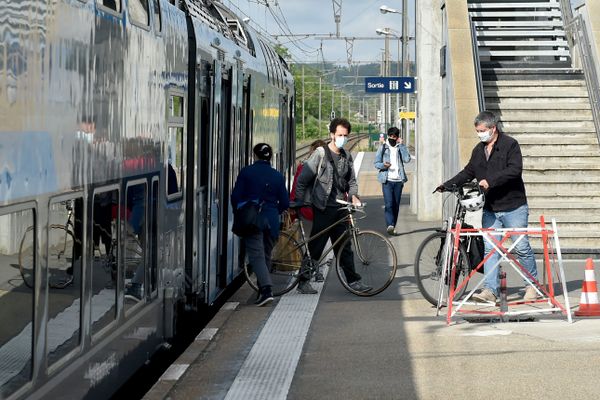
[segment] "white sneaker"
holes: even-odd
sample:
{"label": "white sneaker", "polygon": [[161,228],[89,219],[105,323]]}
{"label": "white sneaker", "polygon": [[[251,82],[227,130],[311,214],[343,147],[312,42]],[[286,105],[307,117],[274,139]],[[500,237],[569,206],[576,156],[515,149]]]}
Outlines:
{"label": "white sneaker", "polygon": [[484,288],[479,292],[472,295],[473,300],[477,302],[485,303],[489,302],[496,303],[497,299],[496,295],[489,289],[488,288]]}
{"label": "white sneaker", "polygon": [[387,227],[387,233],[391,235],[393,235],[395,233],[394,230],[394,226],[391,225]]}
{"label": "white sneaker", "polygon": [[525,291],[523,298],[524,301],[533,301],[537,299],[538,298],[538,294],[535,288],[531,286],[528,286]]}

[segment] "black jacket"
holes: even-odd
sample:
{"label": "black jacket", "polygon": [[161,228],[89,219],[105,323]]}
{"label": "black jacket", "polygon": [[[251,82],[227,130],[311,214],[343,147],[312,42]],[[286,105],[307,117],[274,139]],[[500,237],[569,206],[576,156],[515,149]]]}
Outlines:
{"label": "black jacket", "polygon": [[504,134],[500,133],[491,153],[489,160],[486,160],[485,151],[486,143],[480,143],[475,146],[468,164],[456,176],[444,183],[445,188],[454,185],[460,185],[475,178],[479,181],[486,179],[490,187],[485,193],[485,203],[484,208],[495,212],[513,210],[527,203],[525,188],[522,178],[522,157],[520,147],[517,141],[513,138]]}

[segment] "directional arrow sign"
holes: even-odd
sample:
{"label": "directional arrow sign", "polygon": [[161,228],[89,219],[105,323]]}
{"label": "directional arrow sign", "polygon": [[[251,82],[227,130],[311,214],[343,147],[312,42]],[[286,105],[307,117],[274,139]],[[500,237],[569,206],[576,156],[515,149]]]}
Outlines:
{"label": "directional arrow sign", "polygon": [[415,81],[414,77],[365,77],[365,92],[370,93],[414,93],[415,89]]}

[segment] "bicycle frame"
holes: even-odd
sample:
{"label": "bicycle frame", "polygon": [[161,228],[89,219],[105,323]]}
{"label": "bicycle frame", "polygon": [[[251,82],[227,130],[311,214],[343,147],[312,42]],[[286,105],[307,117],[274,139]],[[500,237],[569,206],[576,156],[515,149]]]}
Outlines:
{"label": "bicycle frame", "polygon": [[356,218],[354,218],[352,214],[357,211],[363,212],[352,208],[350,206],[340,207],[339,211],[344,209],[348,211],[348,215],[341,218],[315,235],[307,238],[301,218],[298,218],[302,240],[294,249],[300,249],[304,250],[304,254],[310,258],[311,258],[310,251],[308,245],[308,243],[324,235],[336,226],[349,220],[349,225],[346,229],[346,232],[338,238],[338,239],[322,252],[321,258],[317,261],[317,265],[321,264],[325,258],[333,249],[350,235],[352,235],[354,247],[360,259],[364,261],[360,247],[356,238],[357,233],[359,232],[359,228],[355,225]]}

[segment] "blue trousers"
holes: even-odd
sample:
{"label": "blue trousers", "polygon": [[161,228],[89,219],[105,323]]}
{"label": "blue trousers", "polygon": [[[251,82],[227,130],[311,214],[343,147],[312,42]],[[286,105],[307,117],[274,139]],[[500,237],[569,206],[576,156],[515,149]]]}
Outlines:
{"label": "blue trousers", "polygon": [[396,226],[399,210],[401,197],[404,184],[402,181],[397,182],[388,181],[382,184],[382,188],[383,192],[385,208],[385,214],[386,226]]}
{"label": "blue trousers", "polygon": [[[496,212],[485,210],[483,212],[482,224],[483,228],[526,228],[528,224],[529,209],[527,203],[513,210],[500,212]],[[527,235],[523,235],[525,236],[518,242],[513,251],[519,262],[533,277],[537,279],[537,269],[534,254],[529,243]],[[497,268],[495,273],[488,275],[484,283],[484,287],[489,288],[497,297],[499,294],[499,277]],[[497,263],[500,258],[500,254],[496,251],[484,265],[485,274]],[[485,239],[485,252],[486,256],[492,250],[492,246]],[[497,240],[501,240],[501,235],[493,235]],[[516,241],[520,236],[514,236],[511,240]],[[504,246],[508,249],[508,245]]]}

